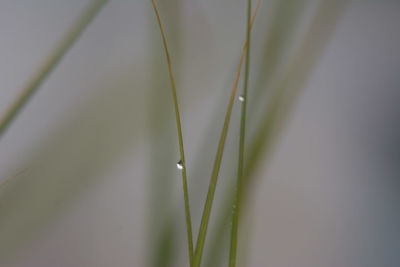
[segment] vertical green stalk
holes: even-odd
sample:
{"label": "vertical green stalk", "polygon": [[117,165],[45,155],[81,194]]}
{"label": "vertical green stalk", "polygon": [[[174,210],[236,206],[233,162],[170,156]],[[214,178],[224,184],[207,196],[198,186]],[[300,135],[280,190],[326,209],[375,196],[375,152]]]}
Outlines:
{"label": "vertical green stalk", "polygon": [[165,51],[168,67],[171,84],[175,112],[177,128],[180,154],[181,158],[179,163],[181,164],[182,168],[182,178],[183,188],[185,207],[185,211],[187,231],[188,244],[189,256],[190,263],[192,263],[193,257],[193,247],[192,228],[190,210],[189,201],[187,180],[186,173],[186,167],[184,153],[183,137],[182,134],[180,117],[177,96],[175,83],[172,70],[172,66],[166,39],[165,34],[161,21],[157,7],[154,0],[152,0],[152,3],[156,17],[158,22]]}
{"label": "vertical green stalk", "polygon": [[[241,69],[247,46],[247,42],[243,46],[241,55],[235,76],[235,80],[233,86],[230,97],[222,131],[219,142],[218,147],[217,153],[212,172],[208,191],[206,201],[204,207],[199,231],[197,240],[193,262],[192,267],[199,267],[201,262],[209,220],[216,187],[220,167],[226,138],[229,126],[232,109],[235,97],[239,79]],[[250,29],[253,24],[260,4],[260,0],[258,2],[251,20],[251,24]]]}
{"label": "vertical green stalk", "polygon": [[[259,164],[264,155],[270,156],[273,148],[276,144],[273,142],[282,129],[299,96],[307,78],[315,68],[315,65],[332,33],[349,0],[341,0],[337,1],[323,0],[313,14],[308,30],[304,33],[293,57],[291,57],[287,67],[278,78],[278,82],[269,89],[272,93],[264,111],[263,118],[257,128],[256,133],[248,147],[244,167],[244,176],[247,178],[243,180],[242,189],[242,195],[248,194],[251,184],[255,182],[254,172]],[[222,208],[223,213],[217,222],[217,231],[210,243],[211,247],[210,251],[212,254],[207,266],[219,266],[219,259],[217,253],[221,250],[223,237],[225,230],[225,221],[232,211],[232,204],[235,198],[235,192],[230,192]]]}
{"label": "vertical green stalk", "polygon": [[244,85],[242,99],[240,126],[239,151],[238,164],[237,177],[236,194],[233,209],[232,219],[231,240],[229,258],[229,267],[236,267],[237,252],[238,234],[239,215],[240,211],[241,199],[243,175],[243,164],[244,160],[245,138],[246,116],[247,95],[248,87],[249,68],[250,56],[250,43],[251,21],[251,0],[247,0],[247,26],[246,37],[247,43],[245,64]]}
{"label": "vertical green stalk", "polygon": [[60,44],[44,63],[15,100],[6,111],[4,116],[0,120],[0,138],[12,122],[23,108],[30,98],[38,89],[74,43],[79,37],[87,26],[99,12],[100,10],[108,0],[93,0],[63,39]]}

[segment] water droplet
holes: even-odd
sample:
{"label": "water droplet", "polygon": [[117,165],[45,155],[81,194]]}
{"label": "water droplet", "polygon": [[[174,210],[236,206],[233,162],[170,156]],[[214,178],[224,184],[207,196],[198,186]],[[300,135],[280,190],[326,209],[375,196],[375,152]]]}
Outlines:
{"label": "water droplet", "polygon": [[179,160],[177,163],[177,167],[180,171],[181,170],[184,168],[182,160]]}
{"label": "water droplet", "polygon": [[239,95],[238,98],[238,99],[240,102],[244,102],[245,100],[244,96],[243,95]]}

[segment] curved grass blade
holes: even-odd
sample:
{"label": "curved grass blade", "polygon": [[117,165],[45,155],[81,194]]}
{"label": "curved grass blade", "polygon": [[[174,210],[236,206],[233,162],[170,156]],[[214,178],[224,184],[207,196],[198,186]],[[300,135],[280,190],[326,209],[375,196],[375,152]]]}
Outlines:
{"label": "curved grass blade", "polygon": [[181,155],[180,163],[182,174],[183,190],[184,194],[185,210],[188,243],[189,255],[189,259],[191,263],[193,259],[193,247],[192,228],[190,210],[189,201],[187,180],[186,173],[186,167],[184,153],[183,136],[182,134],[180,117],[176,89],[169,52],[166,39],[164,30],[162,26],[161,19],[156,5],[154,0],[152,0],[152,3],[157,20],[160,30],[167,61],[173,97],[177,128],[179,143],[180,157]]}
{"label": "curved grass blade", "polygon": [[[147,42],[151,45],[149,62],[151,66],[150,75],[157,78],[151,80],[149,84],[149,102],[147,106],[148,130],[152,140],[149,147],[148,161],[158,163],[148,165],[148,182],[146,207],[148,220],[147,231],[146,262],[148,267],[176,267],[177,255],[182,252],[179,232],[183,230],[184,246],[183,253],[189,263],[187,248],[186,220],[183,216],[183,229],[180,224],[181,219],[178,215],[182,213],[185,217],[183,194],[179,195],[182,199],[177,207],[173,197],[177,177],[181,191],[182,186],[181,175],[170,161],[164,160],[175,154],[178,147],[177,143],[171,142],[165,142],[166,138],[170,140],[177,138],[175,120],[175,115],[165,111],[173,108],[170,85],[167,67],[161,63],[165,62],[164,48],[160,47],[162,43],[159,30],[150,1],[148,1],[151,12],[146,20],[148,20],[151,34]],[[156,1],[158,10],[167,19],[162,22],[172,30],[167,32],[169,49],[173,49],[173,67],[178,70],[181,60],[181,32],[179,28],[182,22],[181,11],[169,6],[177,7],[181,6],[183,0],[171,0],[169,1]]]}
{"label": "curved grass blade", "polygon": [[[204,207],[199,231],[196,246],[192,267],[199,267],[200,265],[206,236],[210,215],[213,201],[220,167],[221,162],[226,138],[229,126],[231,114],[235,97],[239,79],[241,69],[247,46],[247,40],[243,47],[237,70],[233,87],[231,93],[226,114],[222,131],[219,142],[218,147],[217,153],[212,172],[208,191],[206,201]],[[253,24],[259,7],[260,1],[259,0],[255,9],[253,17],[252,16],[251,27]]]}
{"label": "curved grass blade", "polygon": [[70,48],[79,37],[87,26],[99,12],[104,5],[109,0],[93,0],[80,17],[71,28],[59,45],[44,63],[39,70],[27,84],[25,88],[24,87],[19,95],[6,111],[4,116],[0,120],[0,137],[2,136],[8,127],[20,112],[31,97],[39,88],[52,71],[57,65]]}
{"label": "curved grass blade", "polygon": [[233,208],[232,221],[231,238],[229,258],[229,267],[236,267],[237,252],[238,234],[239,215],[240,211],[242,189],[243,179],[244,178],[243,173],[244,151],[245,147],[245,138],[246,116],[247,95],[248,87],[249,70],[250,54],[250,49],[251,41],[250,43],[251,21],[251,8],[252,0],[247,0],[247,21],[246,40],[247,44],[246,53],[245,67],[244,74],[244,85],[242,97],[241,115],[240,122],[239,152],[238,162],[237,177],[236,191],[235,202]]}

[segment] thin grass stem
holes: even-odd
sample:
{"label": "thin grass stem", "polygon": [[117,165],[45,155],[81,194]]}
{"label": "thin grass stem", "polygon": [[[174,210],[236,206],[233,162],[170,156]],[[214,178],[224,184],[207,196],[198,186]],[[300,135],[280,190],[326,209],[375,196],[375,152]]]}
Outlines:
{"label": "thin grass stem", "polygon": [[[327,0],[323,0],[313,15],[310,25],[310,29],[304,34],[299,43],[297,51],[288,64],[288,66],[280,77],[278,82],[272,85],[270,89],[272,93],[264,111],[263,118],[256,131],[256,135],[251,138],[255,140],[249,144],[247,151],[244,172],[245,179],[243,180],[242,189],[242,203],[248,194],[252,183],[256,181],[254,173],[261,160],[266,156],[270,156],[276,143],[274,142],[283,129],[282,129],[295,105],[307,78],[315,68],[315,65],[332,33],[349,0],[342,0],[334,2]],[[217,252],[221,250],[226,218],[230,215],[232,204],[235,198],[235,193],[233,192],[228,196],[223,204],[223,215],[218,219],[216,234],[211,243],[213,245],[211,259],[206,266],[218,266],[219,258]]]}
{"label": "thin grass stem", "polygon": [[1,137],[29,100],[39,88],[45,80],[59,63],[70,48],[80,36],[84,30],[97,14],[108,0],[93,0],[74,24],[62,40],[59,45],[39,69],[38,71],[27,84],[11,105],[7,109],[4,116],[0,120],[0,137]]}
{"label": "thin grass stem", "polygon": [[[231,93],[226,114],[222,131],[219,142],[218,147],[217,153],[212,172],[208,191],[206,201],[204,207],[199,231],[196,246],[192,267],[199,267],[200,265],[206,236],[209,220],[217,182],[220,167],[226,138],[229,126],[231,114],[239,80],[241,69],[247,46],[247,40],[243,47],[237,70],[235,75],[235,79]],[[260,1],[259,0],[255,9],[254,14],[251,21],[251,27],[253,24],[259,7]]]}
{"label": "thin grass stem", "polygon": [[246,40],[247,44],[246,53],[245,67],[244,74],[244,84],[243,89],[241,111],[240,126],[239,149],[238,161],[237,178],[236,191],[235,200],[233,208],[232,220],[231,239],[229,257],[229,267],[235,267],[237,258],[238,231],[242,189],[243,177],[243,164],[244,160],[245,140],[246,114],[248,83],[249,73],[250,51],[251,14],[252,2],[251,0],[247,0],[247,21]]}
{"label": "thin grass stem", "polygon": [[171,61],[167,44],[165,33],[162,25],[160,16],[156,5],[154,0],[152,0],[152,3],[157,20],[160,30],[167,61],[169,74],[171,85],[175,112],[179,144],[180,155],[181,157],[179,164],[180,164],[179,168],[181,169],[182,175],[183,190],[184,196],[186,221],[187,233],[188,244],[189,256],[190,264],[193,260],[193,248],[192,225],[191,220],[189,200],[185,161],[183,139],[180,117],[179,109],[176,90],[175,82],[173,74]]}

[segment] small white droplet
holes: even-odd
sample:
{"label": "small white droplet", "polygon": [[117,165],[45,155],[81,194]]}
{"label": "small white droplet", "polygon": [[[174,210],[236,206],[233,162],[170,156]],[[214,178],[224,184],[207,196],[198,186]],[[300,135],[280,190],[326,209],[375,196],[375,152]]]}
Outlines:
{"label": "small white droplet", "polygon": [[177,167],[180,171],[181,170],[184,168],[182,160],[179,160],[177,163]]}
{"label": "small white droplet", "polygon": [[239,95],[238,98],[238,99],[240,102],[244,102],[245,99],[243,95]]}

